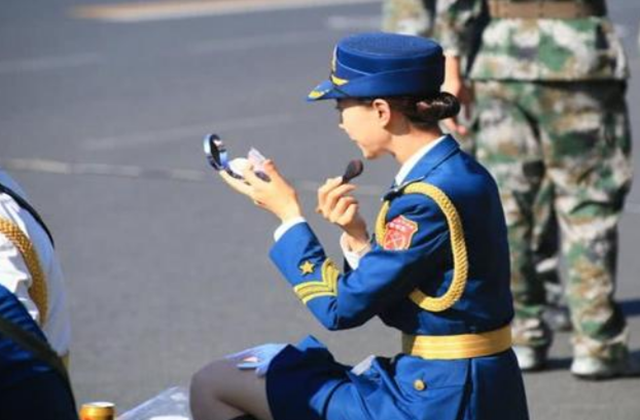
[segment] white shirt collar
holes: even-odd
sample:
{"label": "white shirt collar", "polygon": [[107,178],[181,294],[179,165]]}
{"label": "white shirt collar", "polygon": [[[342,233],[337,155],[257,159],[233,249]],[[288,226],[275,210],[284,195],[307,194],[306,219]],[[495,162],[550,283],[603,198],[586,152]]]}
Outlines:
{"label": "white shirt collar", "polygon": [[424,146],[412,155],[401,167],[399,171],[395,177],[395,181],[396,185],[400,185],[404,182],[406,177],[419,161],[431,150],[438,144],[447,137],[444,135],[439,138],[431,142]]}

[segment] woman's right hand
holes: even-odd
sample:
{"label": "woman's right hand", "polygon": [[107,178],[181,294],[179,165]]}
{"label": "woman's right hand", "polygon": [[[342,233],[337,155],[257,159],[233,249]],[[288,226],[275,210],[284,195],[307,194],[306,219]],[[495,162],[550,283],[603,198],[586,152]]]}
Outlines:
{"label": "woman's right hand", "polygon": [[318,205],[316,211],[324,217],[328,222],[338,225],[349,236],[348,241],[352,249],[358,249],[368,244],[368,235],[366,223],[359,213],[359,204],[356,198],[349,194],[355,190],[356,186],[352,184],[342,184],[342,177],[328,179],[318,190]]}
{"label": "woman's right hand", "polygon": [[233,177],[225,171],[219,171],[220,175],[227,184],[235,190],[248,197],[259,207],[271,212],[283,222],[302,216],[302,210],[297,196],[297,192],[289,182],[280,174],[275,165],[269,158],[263,164],[264,175],[267,175],[270,181],[261,178],[254,172],[253,168],[250,164],[246,166],[243,172],[243,179],[238,179]]}

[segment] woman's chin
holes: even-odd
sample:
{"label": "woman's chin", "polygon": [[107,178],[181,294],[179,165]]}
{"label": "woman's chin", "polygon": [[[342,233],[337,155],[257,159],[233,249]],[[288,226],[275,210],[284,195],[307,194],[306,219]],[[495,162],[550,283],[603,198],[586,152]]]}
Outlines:
{"label": "woman's chin", "polygon": [[365,150],[361,149],[363,157],[364,158],[367,160],[374,160],[380,157],[381,155],[381,153],[368,150]]}

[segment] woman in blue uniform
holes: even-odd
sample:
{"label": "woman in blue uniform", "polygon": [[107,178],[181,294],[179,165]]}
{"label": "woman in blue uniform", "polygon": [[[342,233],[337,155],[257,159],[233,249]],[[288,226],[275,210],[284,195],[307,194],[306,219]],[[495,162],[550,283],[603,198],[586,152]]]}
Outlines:
{"label": "woman in blue uniform", "polygon": [[190,402],[195,419],[356,420],[364,419],[515,420],[529,419],[521,375],[512,351],[509,324],[513,315],[509,283],[509,261],[506,228],[496,185],[485,169],[461,151],[453,138],[440,132],[437,121],[454,116],[460,108],[456,98],[439,90],[443,81],[444,59],[440,46],[429,39],[393,34],[376,33],[355,35],[341,40],[334,51],[330,78],[309,93],[309,100],[335,99],[341,115],[340,126],[370,160],[390,153],[400,166],[392,189],[387,192],[371,236],[358,212],[358,202],[351,194],[355,187],[339,178],[329,179],[318,191],[318,212],[344,231],[340,242],[350,267],[341,272],[327,255],[305,219],[294,188],[281,176],[271,160],[263,167],[270,183],[246,169],[245,183],[220,172],[227,183],[282,220],[270,256],[300,300],[328,330],[354,328],[377,316],[387,325],[402,332],[403,352],[390,359],[381,357],[368,359],[354,368],[338,363],[321,343],[310,336],[296,345],[263,345],[210,364],[193,377]]}

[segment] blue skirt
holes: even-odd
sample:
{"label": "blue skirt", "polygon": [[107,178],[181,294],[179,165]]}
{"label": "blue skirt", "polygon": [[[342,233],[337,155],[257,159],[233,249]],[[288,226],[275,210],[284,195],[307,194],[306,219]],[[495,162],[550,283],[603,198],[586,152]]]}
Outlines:
{"label": "blue skirt", "polygon": [[274,420],[425,420],[429,419],[446,420],[529,420],[524,387],[515,356],[511,350],[495,355],[470,359],[446,360],[428,360],[403,354],[390,358],[375,357],[368,368],[360,373],[355,373],[350,366],[337,363],[326,347],[313,337],[309,336],[298,344],[285,347],[272,361],[267,372],[267,396]]}

